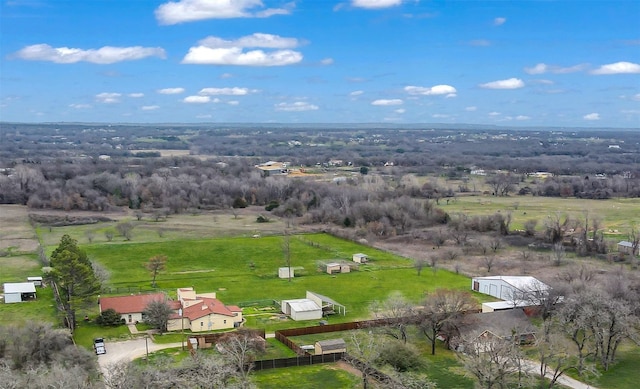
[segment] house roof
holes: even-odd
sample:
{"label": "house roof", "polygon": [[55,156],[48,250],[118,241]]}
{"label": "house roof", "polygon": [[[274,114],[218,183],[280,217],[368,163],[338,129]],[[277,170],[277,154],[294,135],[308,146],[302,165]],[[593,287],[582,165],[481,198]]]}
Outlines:
{"label": "house roof", "polygon": [[545,290],[550,289],[550,287],[537,279],[533,277],[529,276],[488,276],[484,277],[474,277],[473,280],[501,280],[514,287],[517,289],[525,291],[528,290]]}
{"label": "house roof", "polygon": [[20,283],[4,283],[4,294],[11,293],[35,293],[36,291],[35,286],[33,282],[24,282]]}
{"label": "house roof", "polygon": [[472,314],[470,322],[460,330],[463,337],[475,338],[488,331],[494,335],[505,338],[517,334],[517,335],[536,333],[536,328],[530,322],[522,309],[513,309],[509,310],[487,313]]}
{"label": "house roof", "polygon": [[357,254],[353,254],[353,256],[360,257],[367,257],[367,254],[361,253],[355,253]]}
{"label": "house roof", "polygon": [[153,301],[166,301],[167,299],[166,295],[162,293],[155,293],[153,294],[131,295],[127,296],[111,297],[104,297],[99,299],[100,308],[101,312],[109,309],[113,309],[120,314],[139,313],[143,312],[149,303]]}
{"label": "house roof", "polygon": [[337,338],[339,339],[334,339],[324,340],[316,342],[316,345],[318,345],[323,348],[321,349],[328,350],[342,349],[346,348],[346,342],[341,338]]}
{"label": "house roof", "polygon": [[628,241],[622,241],[617,244],[620,246],[631,248],[633,247],[633,243]]}
{"label": "house roof", "polygon": [[288,303],[292,311],[301,312],[308,312],[312,311],[321,310],[321,309],[313,300],[304,298],[306,299],[300,299],[288,300],[282,301]]}
{"label": "house roof", "polygon": [[195,304],[183,309],[183,316],[193,320],[212,314],[216,314],[220,315],[234,317],[236,312],[241,312],[240,308],[236,306],[225,306],[220,300],[212,298],[203,298],[201,302]]}

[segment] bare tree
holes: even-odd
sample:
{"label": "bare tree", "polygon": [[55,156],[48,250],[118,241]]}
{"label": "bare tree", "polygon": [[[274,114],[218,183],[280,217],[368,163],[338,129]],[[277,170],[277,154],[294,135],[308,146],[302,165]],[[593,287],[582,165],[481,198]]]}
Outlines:
{"label": "bare tree", "polygon": [[92,243],[94,238],[95,238],[95,231],[91,230],[87,230],[85,233],[85,237],[86,237],[89,243]]}
{"label": "bare tree", "polygon": [[537,219],[530,219],[526,221],[525,220],[523,227],[524,227],[525,235],[530,236],[535,236],[535,231],[538,221]]}
{"label": "bare tree", "polygon": [[113,240],[115,233],[113,229],[106,229],[104,233],[107,240],[107,241],[111,242]]}
{"label": "bare tree", "polygon": [[496,260],[495,256],[490,255],[488,256],[484,256],[483,258],[483,262],[487,270],[487,273],[490,273],[496,262]]}
{"label": "bare tree", "polygon": [[393,338],[407,342],[407,328],[414,313],[414,307],[400,292],[393,292],[387,300],[381,302],[376,300],[371,306],[371,310],[375,318],[387,320],[388,324],[382,327],[384,333]]}
{"label": "bare tree", "polygon": [[237,331],[228,333],[221,337],[218,342],[220,351],[236,368],[239,372],[240,378],[240,384],[242,388],[249,388],[251,385],[249,374],[253,368],[253,363],[258,355],[264,353],[266,344],[265,340],[255,334],[251,331],[241,329]]}
{"label": "bare tree", "polygon": [[155,255],[148,260],[145,264],[146,269],[152,274],[152,287],[156,288],[156,280],[158,273],[165,269],[167,260],[167,257],[164,255]]}
{"label": "bare tree", "polygon": [[290,283],[292,278],[291,275],[291,261],[290,242],[290,238],[289,231],[285,228],[283,236],[282,249],[285,262],[286,267],[287,265],[288,271],[288,280]]}
{"label": "bare tree", "polygon": [[167,327],[168,321],[170,317],[173,313],[173,311],[166,300],[155,300],[150,302],[145,308],[143,312],[145,317],[144,321],[162,333],[167,331]]}
{"label": "bare tree", "polygon": [[438,289],[427,297],[424,302],[424,308],[418,312],[420,319],[420,327],[423,333],[431,343],[431,354],[435,355],[436,338],[440,335],[444,335],[447,345],[451,338],[459,335],[459,330],[466,312],[475,309],[476,304],[473,298],[468,292],[453,290]]}
{"label": "bare tree", "polygon": [[345,359],[345,361],[361,372],[363,381],[363,389],[369,389],[369,378],[378,371],[375,367],[375,362],[381,357],[385,343],[384,337],[377,337],[373,331],[359,330],[350,331],[349,340],[350,349]]}
{"label": "bare tree", "polygon": [[485,338],[478,338],[463,342],[464,350],[462,357],[465,367],[469,373],[477,378],[481,387],[486,389],[514,387],[518,387],[523,373],[523,357],[519,348],[514,342],[505,340],[498,337],[489,337]]}
{"label": "bare tree", "polygon": [[132,238],[133,234],[132,232],[135,226],[130,222],[121,222],[123,223],[118,223],[116,226],[117,231],[126,239],[124,240],[130,241]]}
{"label": "bare tree", "polygon": [[555,266],[559,266],[563,264],[566,257],[565,250],[563,245],[562,242],[558,242],[554,244],[551,258],[552,262]]}
{"label": "bare tree", "polygon": [[423,269],[427,264],[427,259],[423,258],[416,258],[414,261],[414,268],[416,269],[418,277],[419,276],[420,276]]}

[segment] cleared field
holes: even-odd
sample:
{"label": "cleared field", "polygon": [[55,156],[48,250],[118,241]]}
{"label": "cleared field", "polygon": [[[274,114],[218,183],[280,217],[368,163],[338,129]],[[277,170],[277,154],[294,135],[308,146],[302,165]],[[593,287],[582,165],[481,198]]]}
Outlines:
{"label": "cleared field", "polygon": [[11,254],[32,253],[36,251],[38,246],[38,242],[32,227],[29,223],[27,207],[16,205],[0,205],[0,250]]}
{"label": "cleared field", "polygon": [[[151,276],[144,267],[144,262],[153,255],[162,254],[168,257],[166,270],[159,274],[157,279],[158,287],[173,294],[178,287],[192,286],[201,292],[216,291],[219,298],[226,303],[233,304],[247,303],[255,300],[303,298],[307,289],[328,296],[347,306],[347,316],[339,320],[351,320],[367,316],[369,304],[375,300],[385,299],[392,291],[401,291],[407,298],[417,301],[428,291],[440,287],[469,289],[468,278],[445,271],[423,272],[419,277],[408,259],[322,234],[292,236],[290,241],[291,263],[298,275],[290,281],[277,278],[277,268],[285,265],[282,249],[283,236],[270,236],[258,238],[228,238],[188,241],[180,241],[131,244],[91,245],[84,247],[89,255],[111,271],[111,286],[115,288],[137,287],[148,288],[151,282]],[[330,275],[319,269],[319,263],[340,260],[350,261],[351,255],[357,252],[363,252],[371,256],[372,262],[351,273]],[[273,315],[268,315],[252,318],[257,325],[271,327],[291,326],[294,322],[269,322]]]}
{"label": "cleared field", "polygon": [[461,212],[472,216],[493,214],[497,212],[512,212],[512,229],[522,229],[525,221],[532,219],[537,219],[539,229],[547,218],[554,216],[558,213],[563,216],[568,215],[575,219],[583,219],[585,211],[589,212],[590,219],[597,217],[602,219],[606,234],[625,236],[630,226],[634,223],[640,222],[640,199],[618,199],[598,200],[528,196],[497,197],[493,196],[469,196],[455,198],[448,202],[441,200],[439,207],[450,214]]}
{"label": "cleared field", "polygon": [[252,376],[254,381],[260,389],[298,388],[303,389],[340,388],[362,388],[362,383],[360,378],[338,367],[337,364],[322,364],[312,366],[294,367],[283,369],[279,369],[265,370],[253,373]]}

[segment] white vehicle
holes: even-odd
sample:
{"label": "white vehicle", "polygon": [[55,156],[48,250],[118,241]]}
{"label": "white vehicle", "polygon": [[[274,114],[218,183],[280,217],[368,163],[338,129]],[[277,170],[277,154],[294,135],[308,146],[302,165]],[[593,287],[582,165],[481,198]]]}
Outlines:
{"label": "white vehicle", "polygon": [[104,340],[103,338],[95,338],[94,341],[94,348],[96,355],[106,354],[106,349],[105,345]]}

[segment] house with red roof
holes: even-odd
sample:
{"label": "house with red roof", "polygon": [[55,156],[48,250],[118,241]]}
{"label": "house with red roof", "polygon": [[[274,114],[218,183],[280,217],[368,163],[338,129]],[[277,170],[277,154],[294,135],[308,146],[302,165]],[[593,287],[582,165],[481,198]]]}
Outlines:
{"label": "house with red roof", "polygon": [[179,302],[175,301],[170,301],[164,293],[154,293],[152,294],[144,294],[123,296],[111,297],[103,297],[99,299],[99,307],[101,313],[108,309],[114,309],[126,323],[131,323],[142,322],[144,319],[143,312],[151,301],[164,301],[168,302],[172,309],[177,311],[180,307]]}
{"label": "house with red roof", "polygon": [[243,320],[242,312],[241,308],[231,305],[226,305],[216,298],[216,293],[197,294],[193,288],[181,288],[177,290],[178,300],[182,307],[180,311],[172,315],[169,320],[167,327],[168,331],[175,331],[186,329],[194,332],[211,331],[225,329],[231,329],[240,326]]}

